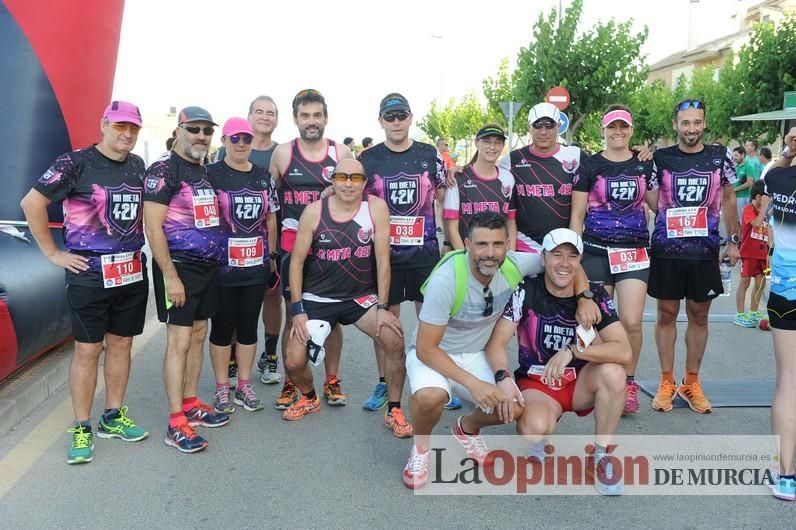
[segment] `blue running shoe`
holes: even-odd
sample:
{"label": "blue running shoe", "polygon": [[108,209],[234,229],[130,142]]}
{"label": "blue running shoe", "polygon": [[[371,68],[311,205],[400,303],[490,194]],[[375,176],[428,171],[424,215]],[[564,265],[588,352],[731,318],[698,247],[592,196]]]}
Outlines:
{"label": "blue running shoe", "polygon": [[607,496],[617,496],[623,494],[623,484],[621,478],[614,475],[614,471],[610,456],[603,452],[595,452],[594,484],[597,491],[601,494]]}
{"label": "blue running shoe", "polygon": [[776,498],[783,500],[792,501],[796,500],[796,479],[792,478],[783,477],[777,477],[776,482],[771,486],[773,494]]}
{"label": "blue running shoe", "polygon": [[741,327],[750,328],[756,327],[757,323],[756,321],[750,319],[747,313],[737,313],[733,323]]}
{"label": "blue running shoe", "polygon": [[364,402],[363,407],[366,410],[374,411],[382,409],[387,403],[388,398],[387,395],[387,385],[383,382],[379,382],[376,386],[371,396]]}
{"label": "blue running shoe", "polygon": [[461,400],[457,397],[452,395],[450,401],[446,404],[444,408],[448,410],[456,410],[462,408],[462,404]]}
{"label": "blue running shoe", "polygon": [[163,442],[169,446],[174,447],[178,450],[184,453],[194,453],[205,449],[208,445],[207,441],[196,433],[189,423],[185,422],[178,426],[168,428],[166,437]]}
{"label": "blue running shoe", "polygon": [[189,423],[192,427],[199,426],[214,428],[223,426],[229,423],[230,419],[229,415],[216,413],[210,406],[200,402],[198,406],[185,413]]}

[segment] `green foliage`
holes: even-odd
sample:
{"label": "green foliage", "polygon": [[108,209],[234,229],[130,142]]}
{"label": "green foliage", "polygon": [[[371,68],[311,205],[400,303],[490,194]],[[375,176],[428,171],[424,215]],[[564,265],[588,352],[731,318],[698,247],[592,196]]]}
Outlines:
{"label": "green foliage", "polygon": [[465,139],[468,149],[480,127],[489,121],[487,112],[482,106],[474,93],[467,93],[458,103],[451,99],[444,109],[437,109],[437,101],[432,101],[431,109],[417,125],[432,141],[442,137],[447,138],[454,144]]}
{"label": "green foliage", "polygon": [[629,106],[632,111],[634,120],[634,134],[633,143],[651,144],[660,138],[670,138],[674,136],[674,132],[672,124],[672,113],[675,102],[672,90],[661,80],[656,80],[650,85],[646,85],[634,93],[629,100]]}

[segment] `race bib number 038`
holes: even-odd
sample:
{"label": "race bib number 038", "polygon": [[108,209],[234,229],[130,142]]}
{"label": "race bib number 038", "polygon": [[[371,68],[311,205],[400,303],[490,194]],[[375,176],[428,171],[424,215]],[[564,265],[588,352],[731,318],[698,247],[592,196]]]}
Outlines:
{"label": "race bib number 038", "polygon": [[608,248],[608,256],[611,274],[616,274],[646,269],[650,267],[650,260],[647,251],[645,247],[635,249],[625,248]]}
{"label": "race bib number 038", "polygon": [[682,207],[680,208],[671,208],[667,210],[666,214],[667,234],[669,238],[700,237],[708,237],[707,214],[707,207]]}
{"label": "race bib number 038", "polygon": [[390,244],[401,246],[419,246],[423,244],[424,236],[424,227],[425,217],[399,216],[390,216]]}
{"label": "race bib number 038", "polygon": [[193,195],[193,205],[195,225],[198,228],[207,228],[219,226],[219,211],[217,197],[214,195]]}
{"label": "race bib number 038", "polygon": [[250,267],[262,265],[264,261],[264,247],[262,237],[255,237],[251,238],[228,238],[228,262],[230,267]]}
{"label": "race bib number 038", "polygon": [[104,288],[111,288],[130,284],[143,280],[141,252],[133,252],[104,255],[101,256],[101,262]]}

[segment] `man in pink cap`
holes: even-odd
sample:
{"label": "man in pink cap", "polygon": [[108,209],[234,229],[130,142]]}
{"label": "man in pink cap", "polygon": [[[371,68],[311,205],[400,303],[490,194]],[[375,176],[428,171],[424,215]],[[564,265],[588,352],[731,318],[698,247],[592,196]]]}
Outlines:
{"label": "man in pink cap", "polygon": [[[129,376],[132,337],[141,334],[144,326],[148,292],[146,260],[141,250],[144,243],[142,209],[144,161],[132,152],[143,122],[138,107],[125,101],[113,101],[105,110],[100,122],[101,139],[98,144],[60,155],[21,202],[32,234],[42,251],[52,263],[65,269],[65,273],[75,346],[69,374],[69,385],[75,419],[67,463],[72,464],[92,462],[95,439],[90,417],[96,387],[99,355],[105,349],[104,372],[106,386],[105,409],[98,422],[97,437],[134,441],[142,440],[150,434],[131,420],[123,403]],[[64,202],[64,250],[56,244],[48,227],[47,207],[53,202]]]}
{"label": "man in pink cap", "polygon": [[[219,199],[221,228],[224,234],[224,246],[219,271],[219,310],[211,320],[210,351],[216,382],[214,406],[216,412],[227,414],[235,411],[234,405],[242,406],[246,411],[258,411],[264,407],[252,388],[252,374],[257,342],[258,320],[264,294],[271,275],[276,272],[276,263],[270,251],[275,248],[276,230],[276,212],[279,207],[273,182],[265,168],[250,161],[253,139],[253,128],[245,118],[233,117],[226,121],[222,129],[225,157],[207,168],[209,180]],[[235,334],[238,379],[233,398],[231,396],[228,367],[234,330]]]}

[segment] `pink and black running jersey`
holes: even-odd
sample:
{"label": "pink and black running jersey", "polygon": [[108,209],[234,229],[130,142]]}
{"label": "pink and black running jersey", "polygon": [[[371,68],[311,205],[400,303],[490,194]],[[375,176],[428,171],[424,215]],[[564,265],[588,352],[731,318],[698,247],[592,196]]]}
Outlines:
{"label": "pink and black running jersey", "polygon": [[225,286],[237,286],[266,284],[267,272],[270,268],[267,218],[269,214],[278,212],[279,207],[272,179],[263,167],[253,164],[251,170],[246,172],[233,169],[222,160],[207,167],[209,181],[216,191],[219,201],[221,216],[221,225],[224,235],[224,244],[219,270],[219,282]]}
{"label": "pink and black running jersey", "polygon": [[287,166],[282,172],[278,193],[281,204],[282,222],[281,246],[283,251],[290,252],[293,247],[300,217],[307,205],[318,200],[322,191],[331,185],[331,176],[338,161],[338,155],[336,145],[334,141],[325,138],[327,149],[323,158],[317,161],[308,160],[302,153],[298,140],[291,140],[291,157]]}
{"label": "pink and black running jersey", "polygon": [[373,247],[374,227],[368,200],[362,201],[356,213],[348,219],[333,219],[328,206],[329,198],[322,200],[320,219],[314,231],[311,252],[306,261],[302,294],[304,299],[321,302],[349,301],[359,297],[376,293],[376,265]]}
{"label": "pink and black running jersey", "polygon": [[467,234],[467,227],[470,220],[477,213],[487,211],[502,213],[510,219],[514,219],[516,215],[516,207],[513,200],[514,178],[510,172],[504,168],[496,168],[498,173],[494,178],[488,179],[481,177],[472,165],[468,165],[460,172],[455,174],[456,186],[446,189],[444,204],[444,219],[458,219],[460,236],[463,242]]}
{"label": "pink and black running jersey", "polygon": [[613,162],[597,154],[585,160],[573,189],[576,191],[588,193],[588,211],[585,218],[583,236],[584,244],[593,249],[596,247],[604,252],[606,247],[617,248],[634,248],[647,247],[649,243],[649,235],[645,205],[646,192],[657,189],[657,182],[654,178],[654,165],[652,161],[640,162],[635,154],[627,161]]}
{"label": "pink and black running jersey", "polygon": [[100,255],[122,253],[140,250],[144,243],[143,217],[142,208],[144,164],[141,158],[131,152],[123,162],[105,157],[95,146],[60,155],[54,163],[38,180],[35,189],[50,200],[56,202],[62,201],[64,216],[64,242],[67,249],[77,253],[83,253],[89,257],[89,270],[78,274],[67,272],[68,282],[92,286],[102,284]]}
{"label": "pink and black running jersey", "polygon": [[442,160],[433,146],[420,142],[413,142],[409,149],[402,152],[391,151],[383,142],[361,153],[360,160],[368,177],[366,192],[383,199],[387,203],[391,220],[391,266],[395,269],[409,269],[433,266],[439,259],[439,246],[437,238],[434,205],[436,189],[445,187],[445,172]]}
{"label": "pink and black running jersey", "polygon": [[163,225],[163,229],[173,261],[215,263],[221,260],[224,246],[224,235],[220,226],[220,215],[217,196],[213,187],[208,180],[206,168],[200,164],[189,162],[171,150],[149,166],[145,176],[145,200],[154,202],[168,206],[168,211]]}
{"label": "pink and black running jersey", "polygon": [[736,182],[736,176],[732,156],[727,148],[717,145],[705,145],[700,153],[684,153],[677,145],[655,151],[654,158],[660,192],[655,226],[651,239],[651,252],[653,256],[678,259],[693,259],[702,260],[717,259],[720,241],[719,229],[722,187]]}
{"label": "pink and black running jersey", "polygon": [[557,228],[568,228],[570,219],[572,186],[586,157],[578,147],[559,145],[553,153],[545,155],[539,154],[530,145],[513,151],[501,159],[500,166],[510,170],[515,179],[516,220],[518,231],[517,251],[539,251],[544,236],[550,231]]}

